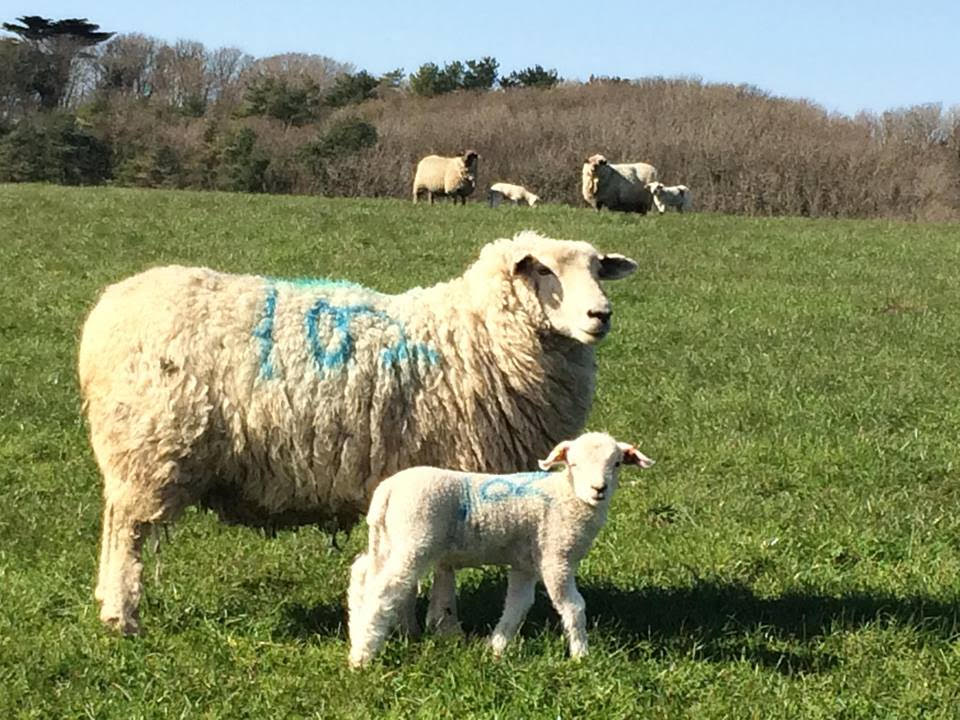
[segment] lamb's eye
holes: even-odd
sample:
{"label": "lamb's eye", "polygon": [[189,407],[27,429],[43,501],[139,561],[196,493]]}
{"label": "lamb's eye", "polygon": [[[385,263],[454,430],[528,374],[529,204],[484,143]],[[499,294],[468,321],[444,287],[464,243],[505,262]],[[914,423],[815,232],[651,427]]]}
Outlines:
{"label": "lamb's eye", "polygon": [[544,276],[551,275],[552,271],[547,267],[541,265],[537,268],[537,272],[540,276]]}
{"label": "lamb's eye", "polygon": [[622,461],[616,461],[615,463],[615,467],[620,467],[622,463],[620,462]]}

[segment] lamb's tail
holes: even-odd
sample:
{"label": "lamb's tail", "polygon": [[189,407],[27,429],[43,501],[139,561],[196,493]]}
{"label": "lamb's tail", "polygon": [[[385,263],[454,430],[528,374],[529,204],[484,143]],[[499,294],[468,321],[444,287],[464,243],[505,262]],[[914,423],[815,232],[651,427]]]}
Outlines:
{"label": "lamb's tail", "polygon": [[367,554],[369,558],[369,569],[376,573],[382,565],[383,555],[385,548],[386,525],[385,518],[389,503],[390,487],[383,487],[380,492],[375,492],[367,513],[368,535],[368,543]]}

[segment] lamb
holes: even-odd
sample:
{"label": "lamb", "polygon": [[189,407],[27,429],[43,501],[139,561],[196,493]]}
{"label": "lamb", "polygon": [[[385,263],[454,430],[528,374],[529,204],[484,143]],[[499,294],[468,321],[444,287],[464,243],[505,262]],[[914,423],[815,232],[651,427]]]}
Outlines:
{"label": "lamb", "polygon": [[523,201],[532,207],[539,203],[540,199],[537,195],[529,191],[523,186],[502,182],[492,184],[488,191],[488,202],[491,207],[497,207],[504,198],[511,200],[516,205]]}
{"label": "lamb", "polygon": [[631,445],[617,442],[609,434],[592,432],[558,444],[540,464],[544,472],[557,465],[566,465],[560,473],[540,472],[501,475],[477,474],[427,467],[409,468],[383,481],[374,493],[367,517],[369,529],[368,550],[354,561],[348,595],[350,652],[348,661],[353,668],[366,664],[381,647],[400,608],[407,604],[419,577],[435,562],[448,567],[467,567],[485,564],[509,564],[506,606],[489,642],[495,654],[501,655],[533,603],[536,581],[542,580],[562,622],[572,658],[587,655],[584,602],[574,583],[577,568],[605,521],[622,462],[648,468],[654,462]]}
{"label": "lamb", "polygon": [[435,196],[448,196],[453,198],[454,204],[459,200],[464,204],[467,196],[473,193],[476,184],[478,153],[473,150],[467,150],[459,157],[446,157],[435,155],[429,155],[420,160],[417,166],[413,186],[413,201],[417,204],[420,193],[425,192],[432,205]]}
{"label": "lamb", "polygon": [[653,197],[653,201],[660,214],[663,214],[668,206],[673,207],[680,213],[690,209],[692,200],[689,189],[685,185],[665,186],[661,183],[656,181],[647,184],[647,187],[650,191]]}
{"label": "lamb", "polygon": [[658,174],[656,168],[646,163],[609,164],[604,155],[596,154],[587,158],[582,169],[582,194],[586,202],[599,211],[604,207],[613,210],[646,214],[652,205],[654,199],[646,184],[657,180]]}
{"label": "lamb", "polygon": [[526,231],[485,245],[475,263],[456,279],[391,296],[340,280],[292,280],[221,273],[207,268],[171,266],[151,269],[106,288],[85,322],[79,348],[79,378],[94,454],[103,475],[103,526],[96,596],[102,622],[125,633],[137,633],[142,580],[141,547],[150,526],[174,521],[188,505],[213,509],[221,519],[269,530],[315,523],[327,529],[348,528],[364,513],[377,482],[404,467],[429,464],[462,469],[520,471],[560,440],[582,431],[593,399],[596,367],[594,345],[610,331],[612,309],[599,280],[623,278],[636,270],[637,263],[619,254],[601,254],[587,242],[554,240]]}

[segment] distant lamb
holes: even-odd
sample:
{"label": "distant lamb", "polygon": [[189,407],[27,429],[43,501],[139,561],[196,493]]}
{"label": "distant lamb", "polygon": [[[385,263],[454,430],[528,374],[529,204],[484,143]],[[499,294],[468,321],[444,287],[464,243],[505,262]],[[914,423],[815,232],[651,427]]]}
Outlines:
{"label": "distant lamb", "polygon": [[434,197],[452,197],[455,205],[458,199],[464,205],[467,196],[473,193],[476,185],[478,153],[473,150],[466,150],[462,156],[448,157],[429,155],[420,160],[417,166],[413,186],[413,201],[417,204],[420,193],[426,193],[430,203],[433,204]]}
{"label": "distant lamb", "polygon": [[522,186],[508,183],[499,182],[492,184],[488,191],[488,202],[491,207],[498,207],[504,198],[511,200],[515,206],[521,202],[525,202],[532,207],[536,205],[540,200],[539,196],[529,191]]}
{"label": "distant lamb", "polygon": [[104,510],[97,591],[101,621],[128,634],[139,631],[143,540],[152,524],[173,522],[190,504],[211,508],[225,521],[271,529],[308,524],[347,529],[363,514],[378,481],[404,467],[430,465],[482,471],[518,471],[528,467],[562,439],[582,431],[594,394],[596,365],[593,345],[609,333],[612,309],[599,281],[625,277],[636,270],[636,263],[620,254],[602,254],[586,242],[552,240],[529,231],[485,245],[471,268],[453,280],[391,296],[340,280],[310,279],[291,280],[217,272],[208,268],[171,266],[151,269],[106,288],[84,324],[79,349],[79,378],[93,450],[103,476]]}
{"label": "distant lamb", "polygon": [[634,163],[610,164],[603,155],[597,154],[589,157],[584,163],[582,170],[582,193],[584,200],[598,211],[605,207],[612,210],[645,214],[649,211],[653,203],[653,197],[646,184],[657,180],[657,169],[646,163]]}
{"label": "distant lamb", "polygon": [[435,563],[450,568],[497,564],[510,565],[504,612],[489,641],[495,654],[500,655],[519,628],[534,600],[535,582],[542,580],[563,624],[572,658],[587,655],[584,601],[575,584],[577,568],[606,519],[610,501],[616,489],[621,463],[650,467],[654,462],[630,445],[618,442],[605,433],[587,433],[572,441],[560,442],[540,464],[544,471],[559,464],[566,466],[559,473],[537,472],[503,475],[475,474],[428,467],[411,467],[383,481],[374,493],[367,517],[369,529],[368,550],[353,563],[348,598],[349,611],[350,665],[357,668],[369,661],[381,646],[415,590],[418,579]]}
{"label": "distant lamb", "polygon": [[690,209],[692,200],[691,194],[686,185],[666,186],[659,182],[650,182],[647,186],[653,196],[653,201],[660,214],[663,214],[668,206],[673,207],[680,213]]}

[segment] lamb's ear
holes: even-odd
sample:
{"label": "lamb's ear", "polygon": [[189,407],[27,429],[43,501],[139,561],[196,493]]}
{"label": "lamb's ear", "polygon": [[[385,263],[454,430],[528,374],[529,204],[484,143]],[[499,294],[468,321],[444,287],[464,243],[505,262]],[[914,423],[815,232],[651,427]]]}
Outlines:
{"label": "lamb's ear", "polygon": [[617,443],[623,453],[623,464],[637,465],[641,468],[649,468],[656,462],[642,453],[636,447],[625,443]]}
{"label": "lamb's ear", "polygon": [[571,441],[562,441],[551,451],[547,458],[539,461],[539,466],[544,470],[548,470],[554,466],[560,464],[565,464],[567,461],[567,451],[571,445]]}
{"label": "lamb's ear", "polygon": [[631,259],[619,254],[612,253],[600,256],[600,265],[599,278],[606,280],[613,280],[625,277],[637,270],[638,266],[636,262]]}

